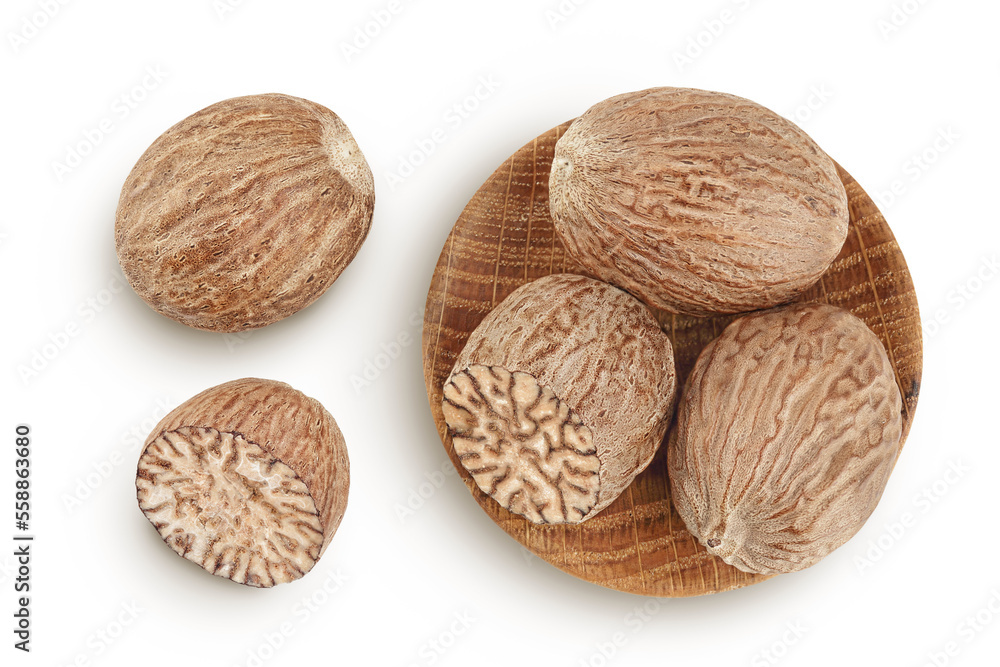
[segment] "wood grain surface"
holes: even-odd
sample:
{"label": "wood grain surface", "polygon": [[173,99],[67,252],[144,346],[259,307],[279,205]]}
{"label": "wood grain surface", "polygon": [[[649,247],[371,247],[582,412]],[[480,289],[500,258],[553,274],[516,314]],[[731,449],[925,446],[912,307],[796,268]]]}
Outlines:
{"label": "wood grain surface", "polygon": [[[554,232],[548,205],[548,177],[555,143],[569,125],[568,121],[528,143],[496,170],[471,199],[447,239],[433,275],[425,309],[423,335],[424,376],[430,405],[443,445],[470,492],[491,519],[534,554],[570,574],[605,587],[648,596],[675,597],[721,592],[763,581],[769,577],[741,572],[706,552],[687,531],[671,502],[664,446],[650,465],[612,505],[582,524],[543,526],[508,512],[480,491],[456,457],[441,409],[442,386],[471,332],[492,308],[520,285],[548,274],[562,272],[588,274],[570,260]],[[902,395],[903,442],[908,434],[918,399],[922,361],[922,340],[917,300],[904,258],[883,216],[857,182],[837,165],[848,194],[851,221],[845,246],[828,271],[800,300],[825,302],[849,309],[870,327],[885,346]],[[702,350],[735,316],[695,318],[658,311],[656,316],[673,342],[679,388]]]}

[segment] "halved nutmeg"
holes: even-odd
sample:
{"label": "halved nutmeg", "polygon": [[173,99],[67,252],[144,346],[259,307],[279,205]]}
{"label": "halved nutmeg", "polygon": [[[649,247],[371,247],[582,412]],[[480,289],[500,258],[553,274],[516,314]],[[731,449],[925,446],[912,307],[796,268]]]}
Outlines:
{"label": "halved nutmeg", "polygon": [[536,523],[580,523],[612,503],[652,459],[666,432],[673,403],[676,383],[671,343],[649,310],[635,298],[610,285],[580,276],[564,274],[541,278],[514,291],[488,315],[472,333],[444,386],[443,410],[457,455],[480,489],[505,508]]}
{"label": "halved nutmeg", "polygon": [[349,464],[344,439],[332,416],[315,400],[281,382],[249,378],[225,383],[196,395],[167,415],[150,433],[138,464],[136,483],[139,507],[173,551],[216,575],[255,587],[268,587],[298,579],[311,569],[329,544],[346,510],[349,481]]}

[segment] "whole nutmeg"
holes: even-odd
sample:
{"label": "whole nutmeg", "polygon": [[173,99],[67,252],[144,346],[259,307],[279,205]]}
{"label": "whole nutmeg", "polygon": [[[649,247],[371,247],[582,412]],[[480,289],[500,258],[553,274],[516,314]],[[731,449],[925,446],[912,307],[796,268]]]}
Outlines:
{"label": "whole nutmeg", "polygon": [[745,572],[768,574],[792,572],[811,566],[851,538],[869,518],[883,492],[897,456],[901,433],[901,399],[891,364],[879,339],[863,322],[844,309],[822,304],[805,304],[751,314],[736,320],[703,350],[685,384],[668,447],[668,466],[673,502],[689,531],[713,554]]}
{"label": "whole nutmeg", "polygon": [[261,327],[286,317],[307,306],[325,292],[356,255],[370,228],[374,202],[374,179],[362,153],[344,122],[329,109],[307,100],[277,93],[227,99],[201,110],[167,130],[142,155],[125,181],[117,208],[115,235],[118,257],[124,273],[134,289],[156,312],[195,328],[229,333]]}
{"label": "whole nutmeg", "polygon": [[458,458],[480,489],[505,508],[536,523],[578,523],[596,514],[615,500],[652,459],[664,437],[674,402],[676,382],[671,343],[646,306],[613,286],[581,276],[564,274],[545,277],[521,286],[495,307],[471,334],[443,388],[443,410]]}
{"label": "whole nutmeg", "polygon": [[247,378],[221,384],[198,394],[172,411],[155,427],[147,439],[137,467],[136,487],[139,507],[166,543],[178,554],[218,576],[254,587],[268,587],[298,579],[312,568],[325,551],[345,514],[349,485],[349,464],[345,441],[333,417],[315,400],[279,381]]}
{"label": "whole nutmeg", "polygon": [[570,255],[589,273],[629,291],[654,307],[689,315],[745,312],[789,302],[818,280],[838,254],[845,241],[849,217],[846,192],[833,161],[797,126],[754,102],[731,95],[691,89],[656,88],[616,96],[594,105],[573,123],[556,144],[550,179],[550,209],[555,229]]}

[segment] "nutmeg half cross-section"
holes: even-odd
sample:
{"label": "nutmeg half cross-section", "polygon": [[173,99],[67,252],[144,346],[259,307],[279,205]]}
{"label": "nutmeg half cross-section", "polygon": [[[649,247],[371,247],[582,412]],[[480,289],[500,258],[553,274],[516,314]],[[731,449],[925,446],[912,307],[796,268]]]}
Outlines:
{"label": "nutmeg half cross-section", "polygon": [[631,296],[610,285],[581,276],[562,274],[542,278],[517,288],[478,325],[458,357],[443,390],[443,410],[457,457],[479,488],[505,508],[536,523],[578,523],[593,516],[615,500],[652,459],[666,432],[674,400],[676,381],[671,343],[647,307]]}
{"label": "nutmeg half cross-section", "polygon": [[281,382],[248,378],[219,385],[195,396],[168,414],[148,437],[137,467],[136,488],[140,509],[172,550],[214,574],[254,587],[268,587],[300,578],[314,566],[329,545],[346,509],[349,481],[349,465],[345,442],[335,421],[319,402]]}

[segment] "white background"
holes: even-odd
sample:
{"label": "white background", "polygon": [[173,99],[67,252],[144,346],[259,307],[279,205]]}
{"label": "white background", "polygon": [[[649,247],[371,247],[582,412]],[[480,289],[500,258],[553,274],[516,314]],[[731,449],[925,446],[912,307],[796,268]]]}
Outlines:
{"label": "white background", "polygon": [[[403,0],[356,54],[344,51],[389,0],[348,3],[186,0],[171,2],[6,0],[0,13],[3,135],[0,265],[3,275],[2,481],[0,541],[12,545],[14,425],[29,423],[33,434],[32,654],[13,650],[13,546],[0,548],[0,663],[44,665],[336,665],[662,665],[994,665],[1000,650],[997,493],[998,437],[987,416],[996,412],[997,212],[998,4],[984,1],[849,0],[816,4],[793,0],[472,2],[459,0]],[[912,433],[877,512],[855,538],[816,567],[748,588],[703,598],[654,601],[582,582],[530,556],[486,517],[448,467],[427,406],[421,368],[419,319],[433,267],[452,223],[483,180],[520,145],[607,96],[656,85],[691,86],[742,94],[796,120],[880,202],[912,269],[926,327],[923,385]],[[157,315],[120,282],[113,244],[114,213],[121,184],[138,156],[167,127],[206,105],[233,96],[266,92],[300,95],[330,107],[348,123],[376,175],[377,203],[371,235],[354,262],[328,293],[305,311],[243,339],[192,330]],[[324,402],[346,434],[353,469],[347,516],[324,559],[301,581],[262,592],[209,576],[165,547],[136,507],[133,475],[139,441],[163,412],[208,386],[247,375],[284,380]],[[393,189],[388,178],[440,126],[446,139]],[[398,513],[425,481],[423,505],[402,519]],[[367,387],[352,385],[376,359],[384,367]],[[406,345],[388,366],[377,356],[401,336]],[[475,108],[458,124],[448,110],[463,103]],[[482,76],[496,88],[473,101]]]}

